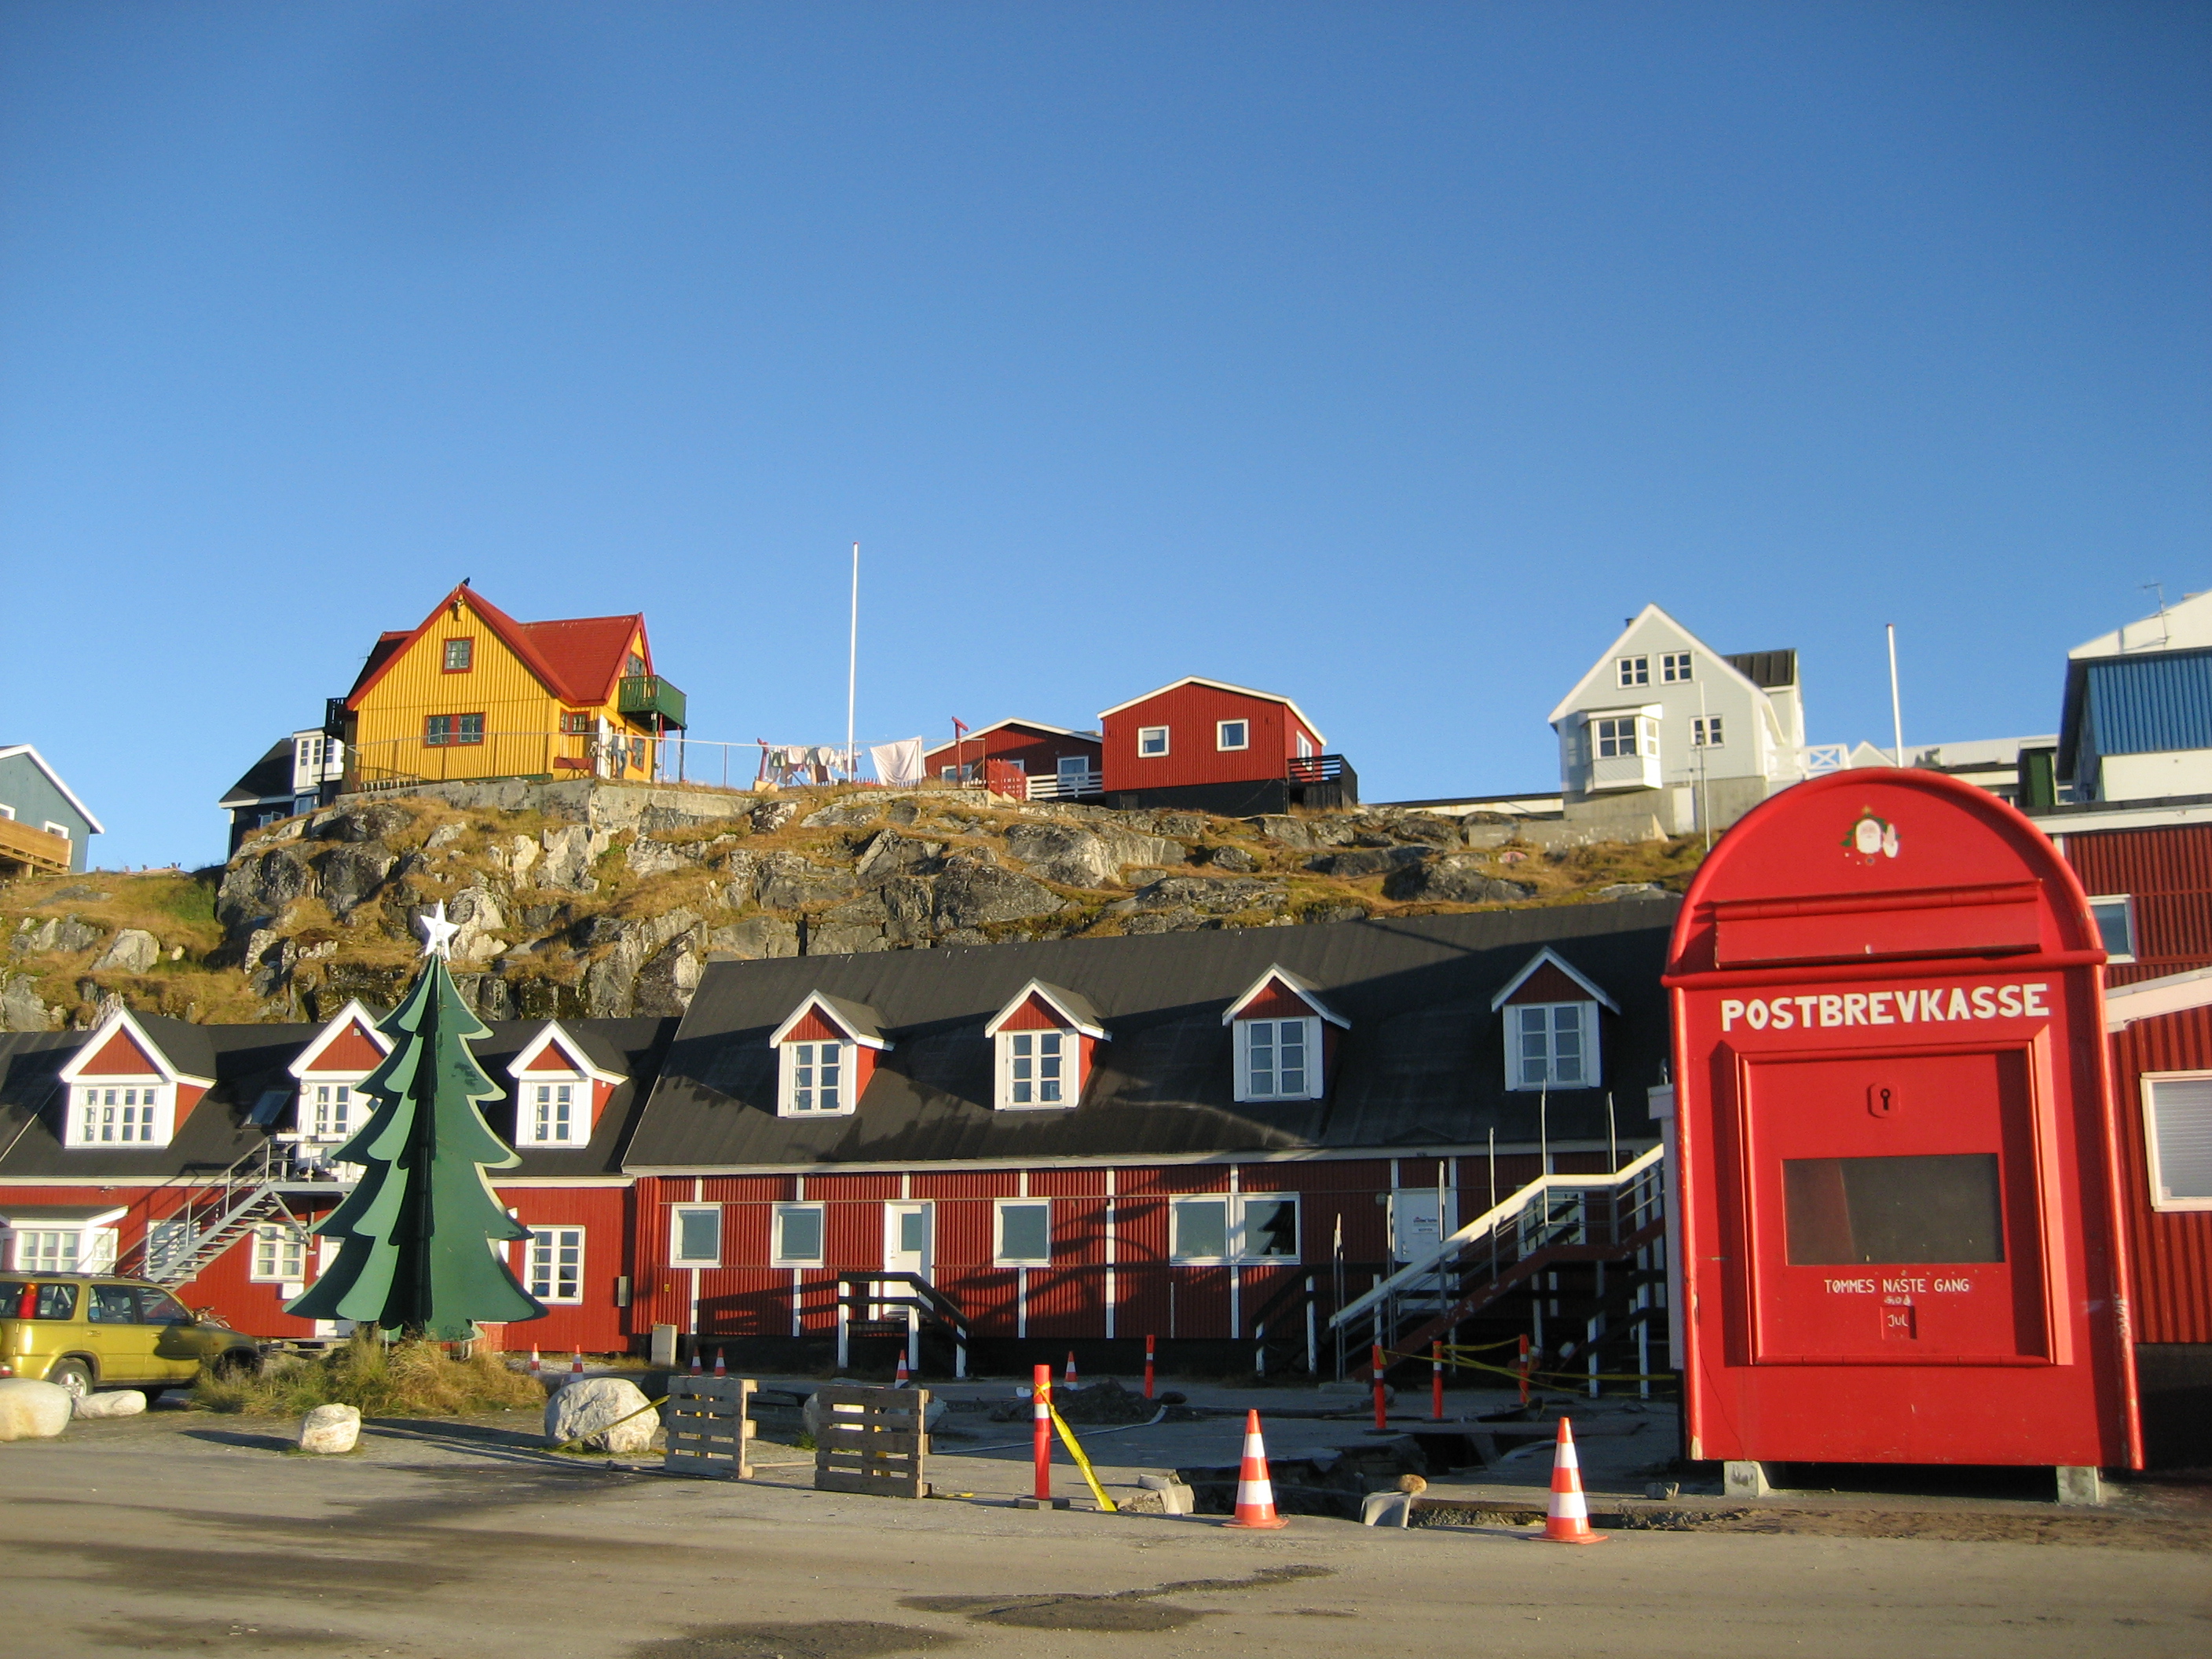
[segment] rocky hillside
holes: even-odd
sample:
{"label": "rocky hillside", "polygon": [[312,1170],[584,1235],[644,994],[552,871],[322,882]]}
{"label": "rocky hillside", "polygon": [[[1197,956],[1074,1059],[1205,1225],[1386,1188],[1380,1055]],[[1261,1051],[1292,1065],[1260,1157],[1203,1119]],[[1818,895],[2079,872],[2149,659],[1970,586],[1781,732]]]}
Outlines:
{"label": "rocky hillside", "polygon": [[441,899],[462,927],[453,956],[457,981],[484,1018],[681,1012],[709,958],[826,954],[1008,940],[1273,925],[1496,906],[1595,902],[1683,885],[1700,852],[1693,840],[1542,849],[1516,838],[1512,826],[1391,809],[1244,819],[1004,801],[942,792],[859,791],[794,798],[718,792],[599,789],[517,805],[486,791],[344,805],[265,830],[222,869],[26,880],[0,890],[0,1029],[40,1030],[90,1022],[105,998],[193,1021],[319,1019],[354,996],[388,1006],[413,974],[413,915]]}

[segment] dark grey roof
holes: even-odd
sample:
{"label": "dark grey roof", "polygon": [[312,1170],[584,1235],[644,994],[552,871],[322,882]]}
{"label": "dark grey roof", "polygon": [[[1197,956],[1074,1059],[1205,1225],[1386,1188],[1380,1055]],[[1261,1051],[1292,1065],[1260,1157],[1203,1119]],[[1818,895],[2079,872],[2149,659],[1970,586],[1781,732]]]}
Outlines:
{"label": "dark grey roof", "polygon": [[[301,1024],[194,1025],[159,1017],[138,1016],[140,1024],[181,1071],[216,1079],[165,1148],[64,1147],[58,1071],[84,1039],[82,1032],[0,1034],[0,1178],[106,1177],[133,1182],[217,1172],[267,1143],[267,1130],[252,1120],[264,1091],[296,1087],[285,1068],[322,1027]],[[563,1024],[596,1065],[632,1079],[616,1087],[587,1146],[574,1149],[518,1148],[522,1162],[503,1176],[522,1177],[618,1174],[623,1143],[678,1022],[671,1018],[564,1021]],[[546,1023],[532,1019],[497,1023],[473,1048],[480,1065],[506,1094],[483,1107],[494,1132],[513,1142],[516,1112],[506,1066]],[[277,1127],[289,1127],[289,1110]]]}
{"label": "dark grey roof", "polygon": [[1726,654],[1724,659],[1759,686],[1766,689],[1796,685],[1797,682],[1796,653],[1793,648]]}
{"label": "dark grey roof", "polygon": [[218,801],[217,806],[224,809],[281,799],[289,799],[293,796],[294,763],[293,740],[289,737],[276,743]]}
{"label": "dark grey roof", "polygon": [[[1672,899],[1421,918],[708,964],[625,1159],[631,1170],[865,1164],[898,1167],[945,1161],[1163,1159],[1236,1152],[1317,1152],[1480,1144],[1493,1127],[1501,1143],[1533,1145],[1538,1135],[1539,1097],[1505,1090],[1503,1024],[1488,999],[1547,943],[1619,1000],[1622,1013],[1602,1015],[1607,1086],[1618,1093],[1623,1142],[1651,1138],[1642,1091],[1659,1079],[1668,1051],[1668,1012],[1659,980],[1677,901]],[[1349,1021],[1329,1097],[1318,1103],[1236,1104],[1224,1008],[1273,963],[1297,973]],[[1079,992],[1109,1031],[1077,1109],[1048,1113],[992,1109],[993,1062],[982,1026],[1032,977]],[[892,1039],[854,1115],[790,1120],[775,1115],[776,1065],[767,1039],[811,991],[866,1001]],[[1547,1103],[1553,1140],[1602,1139],[1607,1131],[1605,1088],[1556,1092]]]}

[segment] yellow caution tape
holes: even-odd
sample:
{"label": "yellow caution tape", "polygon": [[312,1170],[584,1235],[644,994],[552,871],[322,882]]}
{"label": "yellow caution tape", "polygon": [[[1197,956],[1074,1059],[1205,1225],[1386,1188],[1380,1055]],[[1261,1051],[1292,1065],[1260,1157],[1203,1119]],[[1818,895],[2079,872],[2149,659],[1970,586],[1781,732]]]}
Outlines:
{"label": "yellow caution tape", "polygon": [[1096,1476],[1092,1467],[1071,1430],[1047,1396],[1046,1403],[1053,1422],[1067,1450],[1079,1467],[1102,1512],[1118,1512],[1117,1506],[1107,1494]]}

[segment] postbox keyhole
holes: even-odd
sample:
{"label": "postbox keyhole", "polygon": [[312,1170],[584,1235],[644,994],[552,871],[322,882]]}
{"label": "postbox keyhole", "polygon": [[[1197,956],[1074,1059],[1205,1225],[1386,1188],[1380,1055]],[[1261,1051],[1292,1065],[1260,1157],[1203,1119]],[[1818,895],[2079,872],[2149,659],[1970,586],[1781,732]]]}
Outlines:
{"label": "postbox keyhole", "polygon": [[1897,1105],[1897,1095],[1893,1086],[1888,1084],[1877,1083],[1869,1086],[1869,1109],[1871,1115],[1879,1118],[1887,1118],[1893,1115]]}

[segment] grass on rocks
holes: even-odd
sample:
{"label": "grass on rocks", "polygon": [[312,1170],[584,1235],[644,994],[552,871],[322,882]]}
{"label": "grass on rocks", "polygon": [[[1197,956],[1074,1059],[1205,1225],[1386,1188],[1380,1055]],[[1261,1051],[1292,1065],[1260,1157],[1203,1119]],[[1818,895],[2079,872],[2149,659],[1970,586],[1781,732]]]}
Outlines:
{"label": "grass on rocks", "polygon": [[437,1342],[412,1339],[388,1345],[375,1336],[358,1334],[350,1342],[319,1357],[272,1363],[258,1376],[228,1378],[203,1376],[194,1390],[193,1403],[216,1412],[265,1416],[297,1416],[324,1404],[353,1405],[366,1417],[450,1417],[542,1407],[546,1397],[542,1384],[510,1368],[500,1355],[480,1352],[456,1360]]}

